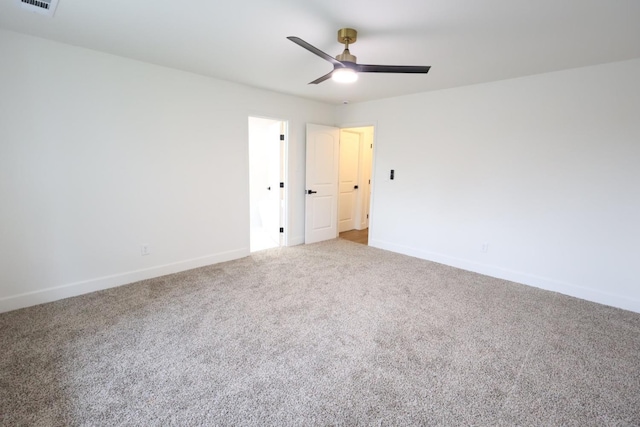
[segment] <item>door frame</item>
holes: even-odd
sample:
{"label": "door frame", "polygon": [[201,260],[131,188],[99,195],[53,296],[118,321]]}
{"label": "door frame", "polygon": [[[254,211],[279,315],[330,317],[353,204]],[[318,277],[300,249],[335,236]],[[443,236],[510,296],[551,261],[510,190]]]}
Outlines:
{"label": "door frame", "polygon": [[368,225],[369,241],[369,245],[371,245],[374,228],[373,226],[375,221],[374,219],[375,215],[373,215],[374,210],[376,175],[376,160],[378,132],[378,125],[377,121],[360,121],[356,122],[351,122],[341,123],[336,126],[341,130],[346,129],[368,127],[373,127],[373,146],[371,156],[371,194],[369,202],[369,221]]}
{"label": "door frame", "polygon": [[[284,230],[281,237],[280,246],[289,246],[290,230],[290,217],[289,213],[290,201],[290,193],[289,189],[290,185],[289,176],[290,127],[290,120],[285,118],[276,117],[266,114],[252,112],[247,113],[247,122],[251,117],[276,121],[283,123],[284,141],[283,147],[281,147],[281,161],[282,179],[284,183],[281,212],[280,217],[280,223]],[[248,206],[250,203],[250,180],[247,181],[247,198]],[[250,218],[248,226],[250,240],[251,227]],[[249,153],[247,150],[247,168],[249,164]],[[249,169],[247,177],[250,177],[251,172]],[[247,142],[248,140],[248,127],[247,129]],[[248,243],[246,247],[251,247]]]}
{"label": "door frame", "polygon": [[[346,175],[343,176],[343,166],[348,166],[348,170],[356,171],[355,181],[354,183],[359,189],[349,188],[351,200],[351,218],[348,225],[350,227],[347,231],[357,229],[361,229],[361,218],[356,214],[360,213],[362,193],[360,190],[364,186],[361,181],[362,169],[362,157],[363,139],[364,133],[353,131],[353,128],[343,128],[339,130],[339,141],[340,147],[339,151],[338,200],[338,218],[337,222],[338,232],[338,236],[341,232],[341,213],[343,208],[342,204],[343,186],[344,179]],[[349,156],[343,156],[345,153],[347,139],[346,135],[351,135],[357,138],[357,157],[348,159]],[[346,164],[349,159],[349,165]]]}

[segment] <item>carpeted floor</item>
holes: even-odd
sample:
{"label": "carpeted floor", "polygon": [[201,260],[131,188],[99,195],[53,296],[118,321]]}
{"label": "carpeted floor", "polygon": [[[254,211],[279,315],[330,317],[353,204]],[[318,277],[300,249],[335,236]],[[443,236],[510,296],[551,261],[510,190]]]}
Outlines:
{"label": "carpeted floor", "polygon": [[623,426],[640,425],[640,315],[337,239],[318,244],[270,250],[242,259],[0,315],[0,426],[27,425],[279,425],[504,425]]}

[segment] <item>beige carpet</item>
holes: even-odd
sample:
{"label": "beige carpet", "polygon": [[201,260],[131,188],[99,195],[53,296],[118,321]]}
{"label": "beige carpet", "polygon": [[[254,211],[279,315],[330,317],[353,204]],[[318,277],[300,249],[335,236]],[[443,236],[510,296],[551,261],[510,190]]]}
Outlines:
{"label": "beige carpet", "polygon": [[640,425],[640,315],[337,239],[318,244],[265,251],[242,259],[0,315],[0,425],[181,425],[508,425],[623,426]]}

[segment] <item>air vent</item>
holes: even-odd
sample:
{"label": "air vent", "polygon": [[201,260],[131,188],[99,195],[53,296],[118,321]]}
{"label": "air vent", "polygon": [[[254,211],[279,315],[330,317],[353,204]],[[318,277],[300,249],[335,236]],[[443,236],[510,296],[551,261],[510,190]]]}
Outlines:
{"label": "air vent", "polygon": [[49,16],[53,16],[57,7],[58,0],[16,0],[23,8],[33,12]]}

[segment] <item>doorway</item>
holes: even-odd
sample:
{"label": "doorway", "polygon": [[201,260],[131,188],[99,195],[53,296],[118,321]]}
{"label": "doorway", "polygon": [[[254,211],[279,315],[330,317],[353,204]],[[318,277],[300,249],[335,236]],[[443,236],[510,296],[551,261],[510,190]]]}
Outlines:
{"label": "doorway", "polygon": [[340,231],[357,230],[366,230],[367,236],[370,223],[370,209],[372,193],[372,183],[374,126],[357,127],[340,129],[335,127],[307,123],[306,136],[305,238],[305,244],[318,242],[339,237]]}
{"label": "doorway", "polygon": [[249,117],[249,140],[250,224],[250,253],[280,246],[285,242],[284,234],[285,212],[285,197],[286,133],[287,129],[286,122],[281,120],[256,117]]}
{"label": "doorway", "polygon": [[370,210],[371,190],[372,160],[374,132],[373,125],[368,127],[346,128],[340,130],[339,192],[338,203],[338,225],[339,237],[359,243],[368,244],[368,234]]}

